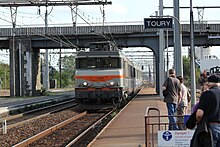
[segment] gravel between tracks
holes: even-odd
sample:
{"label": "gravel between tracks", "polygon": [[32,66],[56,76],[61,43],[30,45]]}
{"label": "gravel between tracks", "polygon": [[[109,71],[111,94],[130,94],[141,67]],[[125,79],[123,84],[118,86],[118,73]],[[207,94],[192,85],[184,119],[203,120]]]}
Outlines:
{"label": "gravel between tracks", "polygon": [[7,134],[3,135],[2,136],[2,131],[0,131],[0,140],[1,142],[0,147],[10,147],[24,140],[49,128],[65,120],[78,114],[75,111],[71,110],[66,110],[64,111],[52,114],[48,116],[43,117],[39,119],[28,122],[24,124],[7,130]]}
{"label": "gravel between tracks", "polygon": [[59,129],[53,133],[31,144],[30,146],[37,147],[62,147],[69,143],[71,141],[81,132],[86,128],[90,126],[92,124],[99,118],[104,114],[87,114],[87,115],[82,117],[75,121]]}

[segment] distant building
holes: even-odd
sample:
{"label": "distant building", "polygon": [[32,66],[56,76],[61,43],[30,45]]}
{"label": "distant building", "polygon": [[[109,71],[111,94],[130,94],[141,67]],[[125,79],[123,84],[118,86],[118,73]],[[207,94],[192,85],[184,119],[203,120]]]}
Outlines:
{"label": "distant building", "polygon": [[211,52],[210,47],[206,48],[202,47],[195,47],[195,53],[196,59],[200,61],[201,60],[205,58],[203,57],[210,55]]}
{"label": "distant building", "polygon": [[201,59],[200,62],[200,71],[202,72],[207,71],[205,72],[209,73],[211,68],[216,67],[220,67],[220,59],[218,59],[218,57],[214,55],[208,55],[203,57],[205,58],[203,59]]}

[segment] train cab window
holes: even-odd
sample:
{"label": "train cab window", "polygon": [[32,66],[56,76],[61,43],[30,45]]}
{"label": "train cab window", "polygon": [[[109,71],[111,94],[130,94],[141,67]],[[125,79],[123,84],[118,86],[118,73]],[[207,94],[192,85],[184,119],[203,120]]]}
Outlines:
{"label": "train cab window", "polygon": [[82,58],[76,59],[76,68],[80,69],[84,69],[84,68],[88,69],[99,68],[121,68],[121,62],[120,58],[113,58],[107,57],[105,58]]}
{"label": "train cab window", "polygon": [[76,59],[76,68],[79,69],[80,69],[95,68],[96,66],[96,60],[93,58],[80,58]]}
{"label": "train cab window", "polygon": [[105,58],[97,58],[97,68],[120,68],[120,65],[119,58],[113,58],[107,57]]}
{"label": "train cab window", "polygon": [[87,68],[96,68],[96,62],[95,58],[88,58],[87,63]]}
{"label": "train cab window", "polygon": [[77,69],[86,68],[87,66],[87,61],[83,58],[77,58],[76,61],[76,67]]}
{"label": "train cab window", "polygon": [[120,62],[119,58],[107,58],[102,60],[106,61],[104,63],[106,64],[104,66],[108,68],[120,68],[121,66],[120,67]]}

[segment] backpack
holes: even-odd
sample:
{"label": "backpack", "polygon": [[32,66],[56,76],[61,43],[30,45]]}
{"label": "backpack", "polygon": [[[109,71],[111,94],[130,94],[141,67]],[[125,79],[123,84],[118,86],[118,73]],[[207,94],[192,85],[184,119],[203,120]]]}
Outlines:
{"label": "backpack", "polygon": [[166,97],[167,97],[167,96],[169,93],[169,81],[170,81],[169,77],[165,80],[167,80],[167,85],[166,89],[162,91],[163,96]]}

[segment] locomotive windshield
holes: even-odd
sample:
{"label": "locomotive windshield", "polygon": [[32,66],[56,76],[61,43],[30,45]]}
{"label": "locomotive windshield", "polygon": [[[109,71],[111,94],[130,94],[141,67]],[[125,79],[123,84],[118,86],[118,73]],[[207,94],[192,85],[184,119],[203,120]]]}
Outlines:
{"label": "locomotive windshield", "polygon": [[101,68],[103,69],[108,68],[121,68],[121,65],[120,58],[114,57],[99,58],[95,57],[94,58],[90,57],[92,58],[77,58],[76,61],[76,68],[79,69],[92,69]]}

